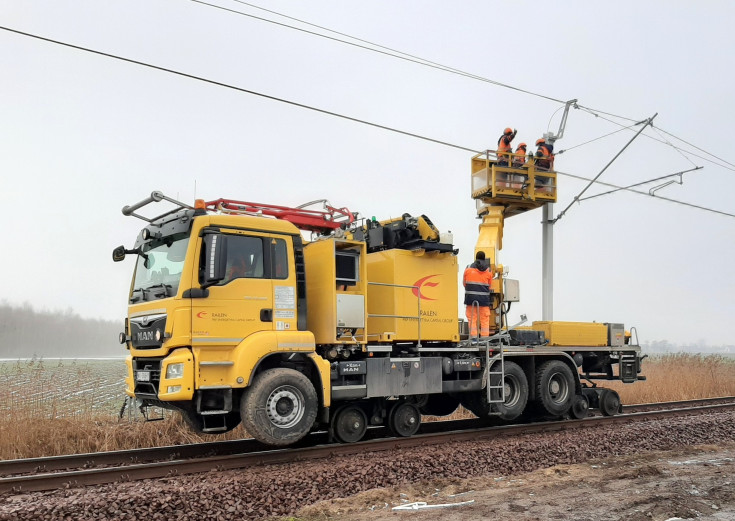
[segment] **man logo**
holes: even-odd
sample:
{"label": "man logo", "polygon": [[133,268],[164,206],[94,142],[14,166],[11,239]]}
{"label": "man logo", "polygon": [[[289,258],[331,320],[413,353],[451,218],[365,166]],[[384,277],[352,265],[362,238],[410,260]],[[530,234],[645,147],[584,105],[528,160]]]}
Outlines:
{"label": "man logo", "polygon": [[440,284],[437,282],[430,282],[427,280],[440,275],[434,274],[420,279],[413,283],[414,288],[412,288],[412,292],[415,296],[419,297],[424,300],[436,300],[438,299],[427,297],[424,293],[424,287],[435,287]]}
{"label": "man logo", "polygon": [[206,318],[207,312],[203,312],[203,311],[196,314],[197,318],[204,319],[202,318]]}

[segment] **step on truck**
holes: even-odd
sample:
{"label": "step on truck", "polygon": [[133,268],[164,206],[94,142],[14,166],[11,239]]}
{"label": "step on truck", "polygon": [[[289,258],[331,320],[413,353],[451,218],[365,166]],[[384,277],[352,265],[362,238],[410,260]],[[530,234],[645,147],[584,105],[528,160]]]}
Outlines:
{"label": "step on truck", "polygon": [[[423,415],[448,416],[461,405],[479,417],[509,422],[523,418],[584,418],[591,408],[611,416],[621,409],[619,394],[596,383],[615,379],[629,384],[641,379],[641,350],[622,323],[536,322],[530,325],[507,324],[509,306],[518,300],[518,281],[506,278],[508,269],[497,263],[504,219],[556,200],[555,173],[536,171],[532,163],[522,168],[502,167],[490,153],[472,158],[472,194],[481,224],[476,250],[485,252],[493,275],[490,337],[470,337],[466,322],[459,318],[458,253],[450,233],[441,233],[425,214],[386,220],[362,219],[347,209],[324,205],[317,210],[222,199],[188,205],[155,192],[141,202],[123,208],[123,214],[146,221],[132,248],[116,247],[112,260],[135,257],[135,269],[128,296],[128,314],[119,341],[128,348],[126,393],[146,405],[178,410],[193,429],[207,433],[225,433],[242,423],[248,434],[272,447],[290,445],[314,430],[327,430],[338,442],[360,441],[369,426],[386,426],[396,437],[416,434]],[[165,201],[174,209],[150,219],[137,212],[148,204]]]}

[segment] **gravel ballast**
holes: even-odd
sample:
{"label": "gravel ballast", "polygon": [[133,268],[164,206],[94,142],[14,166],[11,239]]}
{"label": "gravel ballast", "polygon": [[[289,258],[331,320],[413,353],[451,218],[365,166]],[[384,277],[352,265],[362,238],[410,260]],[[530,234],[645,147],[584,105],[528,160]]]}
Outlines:
{"label": "gravel ballast", "polygon": [[38,493],[0,495],[0,521],[35,519],[151,519],[196,520],[259,519],[280,515],[292,515],[301,508],[317,501],[350,496],[370,489],[433,481],[439,479],[460,479],[484,476],[506,476],[561,464],[581,463],[593,458],[604,458],[697,445],[735,441],[735,412],[724,411],[676,418],[668,418],[550,433],[527,434],[479,442],[457,442],[391,451],[375,452],[337,458],[231,471],[211,472],[204,474]]}

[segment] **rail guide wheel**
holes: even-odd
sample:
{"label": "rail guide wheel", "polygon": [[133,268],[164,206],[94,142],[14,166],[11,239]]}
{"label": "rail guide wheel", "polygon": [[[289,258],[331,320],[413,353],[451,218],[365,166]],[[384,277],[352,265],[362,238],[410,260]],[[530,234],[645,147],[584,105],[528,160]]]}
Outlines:
{"label": "rail guide wheel", "polygon": [[421,421],[421,415],[418,408],[414,404],[402,401],[395,404],[391,409],[388,418],[388,427],[396,436],[407,437],[414,435],[419,429]]}
{"label": "rail guide wheel", "polygon": [[582,395],[576,395],[572,401],[572,406],[570,410],[571,417],[575,419],[583,419],[588,417],[590,404],[586,396]]}
{"label": "rail guide wheel", "polygon": [[620,397],[616,391],[609,389],[603,389],[600,394],[599,399],[599,409],[604,416],[612,416],[618,414],[622,409]]}
{"label": "rail guide wheel", "polygon": [[334,434],[338,441],[345,443],[353,443],[362,439],[367,430],[367,417],[364,411],[358,405],[346,405],[338,410],[332,418],[331,426]]}

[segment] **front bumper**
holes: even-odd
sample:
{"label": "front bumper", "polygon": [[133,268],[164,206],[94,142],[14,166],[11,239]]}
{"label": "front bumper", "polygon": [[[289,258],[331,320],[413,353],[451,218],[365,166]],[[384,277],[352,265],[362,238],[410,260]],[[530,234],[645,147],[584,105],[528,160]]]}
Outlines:
{"label": "front bumper", "polygon": [[[192,400],[194,392],[194,361],[192,353],[188,348],[177,348],[167,356],[162,358],[133,357],[129,355],[126,359],[127,370],[126,387],[126,395],[144,399],[153,399],[163,401],[177,401]],[[169,367],[175,364],[181,364],[177,371],[170,371]]]}

